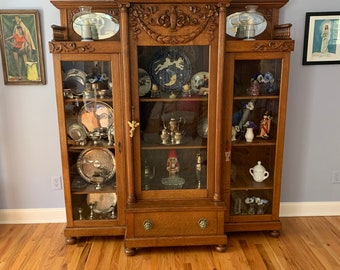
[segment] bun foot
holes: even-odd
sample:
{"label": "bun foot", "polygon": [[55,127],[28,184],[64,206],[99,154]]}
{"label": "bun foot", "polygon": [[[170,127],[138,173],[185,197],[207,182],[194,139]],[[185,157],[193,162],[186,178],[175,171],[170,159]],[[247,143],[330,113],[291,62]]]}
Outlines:
{"label": "bun foot", "polygon": [[66,241],[65,239],[66,244],[71,245],[75,244],[77,240],[77,238],[73,237],[66,237]]}
{"label": "bun foot", "polygon": [[270,232],[271,237],[278,238],[280,235],[280,231],[276,230]]}
{"label": "bun foot", "polygon": [[225,245],[218,245],[215,247],[216,251],[221,252],[225,252],[227,248],[227,246]]}
{"label": "bun foot", "polygon": [[129,256],[131,256],[135,255],[136,251],[136,249],[134,248],[129,248],[125,247],[125,254]]}

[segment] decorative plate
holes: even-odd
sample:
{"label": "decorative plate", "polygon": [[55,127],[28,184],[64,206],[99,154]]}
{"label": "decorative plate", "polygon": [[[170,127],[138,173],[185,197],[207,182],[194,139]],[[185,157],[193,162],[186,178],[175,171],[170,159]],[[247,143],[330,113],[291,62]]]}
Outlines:
{"label": "decorative plate", "polygon": [[151,79],[149,75],[145,69],[139,68],[138,70],[138,74],[139,92],[139,96],[144,96],[150,92],[152,86]]}
{"label": "decorative plate", "polygon": [[77,96],[78,96],[82,95],[86,88],[86,78],[87,74],[83,71],[76,69],[70,69],[66,74],[64,82],[64,88],[66,89],[70,89],[71,93]]}
{"label": "decorative plate", "polygon": [[191,87],[194,92],[198,94],[202,95],[206,94],[209,88],[209,73],[207,72],[197,72],[191,79]]}
{"label": "decorative plate", "polygon": [[177,90],[181,90],[183,85],[187,83],[190,79],[191,73],[191,64],[189,59],[181,50],[174,48],[170,48],[161,51],[157,54],[152,62],[150,69],[151,69],[150,73],[154,82],[163,90],[170,90],[168,91]]}
{"label": "decorative plate", "polygon": [[117,197],[116,193],[91,193],[87,195],[87,201],[88,205],[93,204],[94,206],[93,210],[94,212],[99,214],[103,213],[107,213],[113,211],[115,204],[116,206],[117,201]]}
{"label": "decorative plate", "polygon": [[90,183],[98,184],[98,178],[101,178],[102,182],[104,183],[110,180],[114,175],[116,171],[116,162],[113,153],[109,150],[105,148],[101,147],[92,147],[82,151],[79,156],[77,162],[77,168],[80,175],[84,180]]}
{"label": "decorative plate", "polygon": [[[230,36],[234,37],[236,36],[237,28],[241,23],[239,19],[239,15],[243,12],[237,12],[230,15],[226,18],[226,33]],[[263,22],[259,24],[255,24],[255,36],[256,36],[264,32],[267,26],[267,22],[265,19]]]}
{"label": "decorative plate", "polygon": [[86,133],[84,129],[81,125],[75,123],[75,124],[70,125],[68,129],[68,135],[73,139],[71,140],[78,141],[84,141],[87,137]]}
{"label": "decorative plate", "polygon": [[113,118],[113,109],[106,102],[96,102],[89,102],[84,105],[79,112],[78,117],[78,122],[85,127],[85,128],[89,133],[93,133],[95,131],[106,132],[113,124],[114,119]]}
{"label": "decorative plate", "polygon": [[111,15],[103,13],[88,13],[79,16],[74,20],[73,24],[73,28],[76,33],[81,36],[81,28],[84,23],[84,21],[88,20],[89,21],[91,25],[95,25],[97,29],[98,35],[98,40],[108,39],[108,38],[112,37],[117,34],[120,28],[119,22],[114,18]]}

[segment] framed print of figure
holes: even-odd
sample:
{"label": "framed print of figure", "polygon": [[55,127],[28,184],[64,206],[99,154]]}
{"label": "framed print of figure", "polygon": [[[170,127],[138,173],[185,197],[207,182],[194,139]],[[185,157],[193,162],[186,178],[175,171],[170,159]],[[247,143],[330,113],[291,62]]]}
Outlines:
{"label": "framed print of figure", "polygon": [[38,10],[0,10],[0,43],[2,62],[5,84],[25,85],[38,84],[45,84],[45,74],[41,40],[39,15]]}
{"label": "framed print of figure", "polygon": [[320,12],[306,13],[305,35],[304,38],[303,65],[330,64],[340,64],[340,30],[339,26],[340,18],[340,11],[338,12]]}

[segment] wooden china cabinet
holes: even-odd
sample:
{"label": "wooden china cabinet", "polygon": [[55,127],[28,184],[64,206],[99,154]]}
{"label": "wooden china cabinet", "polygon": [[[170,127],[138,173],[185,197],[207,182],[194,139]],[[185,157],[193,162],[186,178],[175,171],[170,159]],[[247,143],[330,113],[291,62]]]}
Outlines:
{"label": "wooden china cabinet", "polygon": [[[67,223],[65,234],[68,243],[74,243],[77,237],[101,235],[125,235],[125,253],[132,256],[139,247],[167,246],[214,245],[218,251],[225,251],[227,243],[226,231],[269,230],[276,236],[281,228],[279,220],[279,205],[286,105],[289,69],[289,57],[294,45],[289,36],[289,25],[278,26],[278,11],[288,0],[268,0],[256,2],[248,0],[215,0],[164,1],[144,0],[124,1],[50,0],[60,11],[60,26],[53,25],[53,39],[48,45],[53,55]],[[263,15],[261,24],[251,20],[251,27],[257,29],[243,28],[242,38],[228,19],[244,13],[246,6],[256,4]],[[247,131],[251,126],[254,133],[253,142],[246,142]],[[246,31],[254,34],[244,40]]]}

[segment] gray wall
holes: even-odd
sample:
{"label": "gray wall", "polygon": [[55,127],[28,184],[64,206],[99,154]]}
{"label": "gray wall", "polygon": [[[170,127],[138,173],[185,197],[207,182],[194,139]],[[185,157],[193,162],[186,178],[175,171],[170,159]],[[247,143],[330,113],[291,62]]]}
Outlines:
{"label": "gray wall", "polygon": [[284,159],[282,192],[281,201],[287,202],[324,201],[340,201],[340,184],[331,184],[332,171],[340,170],[340,131],[339,122],[340,108],[339,104],[340,98],[340,87],[339,83],[340,65],[323,65],[301,66],[302,58],[304,34],[305,14],[307,12],[340,11],[340,2],[332,0],[317,1],[313,0],[291,0],[281,11],[281,23],[289,22],[293,23],[292,36],[295,41],[295,50],[292,55],[291,62],[288,105]]}
{"label": "gray wall", "polygon": [[[340,147],[340,125],[338,124],[340,92],[340,88],[336,81],[340,73],[340,65],[310,66],[301,66],[305,12],[310,11],[321,11],[340,10],[340,5],[338,1],[330,0],[319,1],[311,0],[291,0],[281,11],[281,23],[293,22],[292,36],[296,41],[295,50],[292,54],[285,151],[283,172],[282,201],[287,202],[322,201],[340,201],[340,185],[331,184],[332,171],[340,169],[340,156],[337,151]],[[55,191],[51,189],[50,178],[55,175],[61,175],[61,168],[53,72],[52,58],[48,51],[48,42],[51,38],[50,25],[59,23],[59,12],[46,0],[32,0],[1,1],[1,9],[39,9],[41,22],[47,84],[43,86],[5,86],[3,82],[3,71],[0,72],[0,208],[5,209],[38,208],[58,208],[64,206],[63,195],[62,191]]]}

